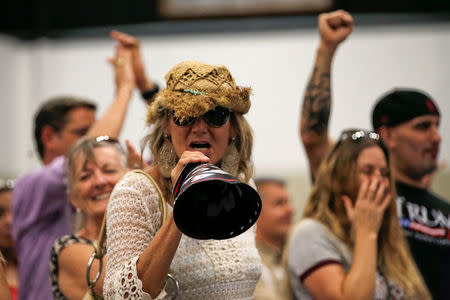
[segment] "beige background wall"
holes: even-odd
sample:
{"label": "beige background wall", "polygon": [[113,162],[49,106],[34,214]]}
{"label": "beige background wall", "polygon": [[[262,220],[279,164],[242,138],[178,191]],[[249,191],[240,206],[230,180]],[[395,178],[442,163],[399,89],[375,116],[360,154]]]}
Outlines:
{"label": "beige background wall", "polygon": [[[247,117],[254,131],[255,141],[253,156],[257,175],[276,175],[287,178],[292,196],[300,211],[309,192],[310,186],[309,174],[304,152],[298,137],[299,113],[303,92],[311,71],[318,39],[315,28],[231,33],[231,32],[197,34],[193,33],[141,36],[146,64],[153,78],[163,86],[164,76],[171,66],[183,60],[197,60],[228,66],[239,84],[253,87],[252,107]],[[333,69],[333,103],[329,134],[335,139],[343,128],[356,126],[370,128],[370,112],[375,99],[383,92],[395,86],[414,86],[428,91],[436,100],[443,115],[441,127],[443,137],[440,160],[450,161],[450,108],[448,79],[450,75],[450,23],[438,23],[360,27],[356,24],[355,31],[339,50]],[[100,38],[40,39],[29,43],[0,35],[0,88],[2,92],[0,100],[0,141],[0,175],[16,176],[39,165],[32,137],[32,117],[38,106],[47,98],[59,94],[75,94],[95,99],[99,105],[99,114],[103,113],[113,97],[113,75],[105,60],[113,54],[114,44],[106,35]],[[127,137],[137,146],[146,131],[144,123],[146,106],[135,92],[121,137],[122,142]],[[450,174],[448,168],[438,175],[432,188],[446,198],[450,200]]]}

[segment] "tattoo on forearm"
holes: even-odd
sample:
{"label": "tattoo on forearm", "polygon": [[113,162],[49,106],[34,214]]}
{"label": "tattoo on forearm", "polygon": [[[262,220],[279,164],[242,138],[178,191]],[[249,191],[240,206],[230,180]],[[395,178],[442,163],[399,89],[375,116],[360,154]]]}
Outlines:
{"label": "tattoo on forearm", "polygon": [[330,76],[330,72],[324,72],[320,71],[315,67],[305,93],[302,111],[302,121],[301,129],[302,133],[309,131],[312,131],[320,135],[325,134],[327,130],[330,112],[331,101]]}

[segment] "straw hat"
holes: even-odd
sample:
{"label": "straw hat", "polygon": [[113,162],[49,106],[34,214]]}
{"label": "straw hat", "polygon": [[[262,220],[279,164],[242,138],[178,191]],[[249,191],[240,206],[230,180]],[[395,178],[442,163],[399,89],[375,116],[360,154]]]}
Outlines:
{"label": "straw hat", "polygon": [[210,65],[205,63],[193,61],[186,61],[178,64],[171,69],[165,77],[166,81],[166,88],[161,91],[156,95],[155,100],[149,107],[148,111],[147,120],[147,124],[153,124],[157,119],[159,114],[166,109],[173,110],[176,117],[183,119],[187,117],[198,117],[217,106],[221,106],[242,114],[247,113],[250,107],[250,88],[237,86],[229,71],[225,66],[219,65]]}

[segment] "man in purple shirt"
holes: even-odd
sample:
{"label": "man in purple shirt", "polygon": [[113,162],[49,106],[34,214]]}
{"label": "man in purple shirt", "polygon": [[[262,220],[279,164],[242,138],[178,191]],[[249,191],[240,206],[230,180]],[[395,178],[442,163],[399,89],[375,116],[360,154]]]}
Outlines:
{"label": "man in purple shirt", "polygon": [[107,135],[113,138],[117,138],[122,127],[133,90],[136,84],[131,50],[123,46],[117,46],[113,65],[115,73],[116,92],[115,98],[100,120],[95,120],[96,106],[89,101],[72,97],[62,97],[49,100],[41,106],[35,118],[35,140],[39,154],[43,163],[42,167],[25,175],[17,180],[13,194],[13,217],[12,230],[18,252],[19,270],[19,300],[42,300],[53,299],[50,283],[49,270],[49,262],[50,252],[55,240],[61,236],[73,232],[73,209],[70,205],[66,193],[66,179],[64,167],[64,156],[73,144],[77,142],[82,136],[96,137],[102,135]]}
{"label": "man in purple shirt", "polygon": [[48,265],[50,250],[55,239],[71,231],[72,209],[67,198],[64,167],[64,155],[70,147],[81,137],[85,135],[94,122],[96,106],[86,100],[71,98],[55,98],[44,103],[35,117],[35,138],[38,150],[44,166],[21,177],[16,184],[16,188],[13,193],[13,220],[12,229],[17,248],[19,264],[19,280],[20,286],[19,295],[20,299],[52,299],[48,272]]}

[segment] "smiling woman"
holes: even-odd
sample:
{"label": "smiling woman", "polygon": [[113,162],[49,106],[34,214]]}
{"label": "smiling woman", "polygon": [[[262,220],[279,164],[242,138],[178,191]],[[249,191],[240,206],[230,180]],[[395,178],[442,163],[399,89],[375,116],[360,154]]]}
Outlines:
{"label": "smiling woman", "polygon": [[[77,231],[74,235],[67,235],[60,238],[56,241],[51,253],[51,273],[53,294],[55,299],[82,299],[88,288],[86,280],[86,267],[93,252],[93,243],[98,237],[105,212],[110,195],[115,185],[127,170],[126,165],[125,153],[118,142],[106,136],[102,136],[94,139],[83,139],[73,146],[67,155],[66,168],[68,176],[68,192],[70,200],[81,217]],[[103,282],[104,272],[103,272],[94,288],[95,294],[101,294]],[[94,264],[91,274],[96,275],[99,267]]]}

